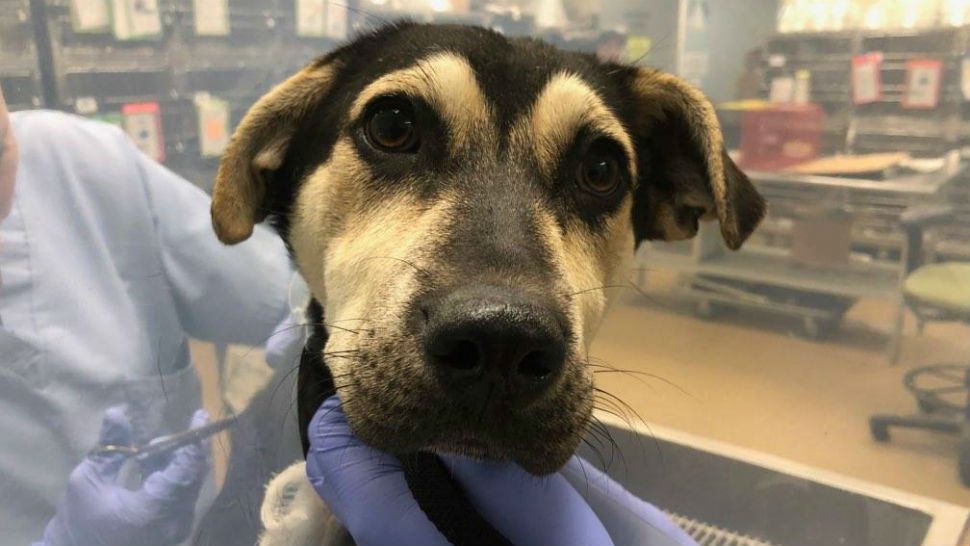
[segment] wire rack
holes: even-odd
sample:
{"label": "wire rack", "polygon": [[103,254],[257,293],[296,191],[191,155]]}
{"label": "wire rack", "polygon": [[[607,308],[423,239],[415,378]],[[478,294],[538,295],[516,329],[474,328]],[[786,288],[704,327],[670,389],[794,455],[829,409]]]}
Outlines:
{"label": "wire rack", "polygon": [[781,546],[781,545],[761,540],[757,538],[745,535],[726,529],[715,526],[678,514],[670,514],[671,518],[692,538],[701,546]]}

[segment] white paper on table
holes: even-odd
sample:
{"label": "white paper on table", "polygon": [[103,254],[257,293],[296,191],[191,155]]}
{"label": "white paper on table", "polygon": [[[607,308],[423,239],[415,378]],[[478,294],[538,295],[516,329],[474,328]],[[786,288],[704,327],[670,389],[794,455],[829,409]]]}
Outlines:
{"label": "white paper on table", "polygon": [[71,8],[73,27],[76,32],[90,32],[105,31],[109,29],[111,21],[109,7],[107,0],[71,0]]}
{"label": "white paper on table", "polygon": [[193,0],[194,14],[194,26],[196,35],[203,36],[227,36],[230,32],[228,4],[228,0]]}
{"label": "white paper on table", "polygon": [[113,0],[112,4],[114,28],[115,35],[118,39],[123,40],[135,38],[154,37],[161,35],[162,31],[162,26],[158,0]]}
{"label": "white paper on table", "polygon": [[95,97],[87,96],[79,96],[74,99],[74,108],[76,113],[80,115],[92,115],[97,113],[99,109],[97,100]]}
{"label": "white paper on table", "polygon": [[322,37],[326,35],[326,8],[327,0],[296,0],[296,30],[298,36],[309,37]]}
{"label": "white paper on table", "polygon": [[138,148],[148,156],[157,161],[164,161],[164,149],[163,138],[160,131],[160,124],[157,112],[139,112],[124,114],[124,129]]}
{"label": "white paper on table", "polygon": [[132,35],[129,18],[127,16],[127,10],[128,0],[111,0],[111,11],[113,15],[112,20],[112,28],[115,38],[119,40],[126,40],[131,39]]}
{"label": "white paper on table", "polygon": [[779,77],[773,79],[771,83],[770,96],[770,101],[774,103],[780,103],[785,104],[793,102],[795,93],[795,80],[791,77]]}
{"label": "white paper on table", "polygon": [[326,37],[336,40],[343,40],[347,38],[348,32],[348,7],[342,3],[350,0],[333,0],[327,3],[326,18]]}
{"label": "white paper on table", "polygon": [[217,157],[221,155],[229,142],[230,134],[230,108],[226,101],[212,96],[207,93],[197,93],[194,98],[198,121],[198,132],[200,144],[200,155],[204,157]]}
{"label": "white paper on table", "polygon": [[942,73],[942,64],[931,63],[927,64],[914,63],[910,66],[903,103],[906,108],[935,108],[939,103]]}
{"label": "white paper on table", "polygon": [[807,70],[799,70],[796,74],[794,81],[793,92],[793,103],[803,105],[809,103],[811,100],[811,72]]}
{"label": "white paper on table", "polygon": [[961,67],[962,67],[961,74],[961,87],[963,96],[965,100],[970,101],[970,57],[967,57],[962,60]]}
{"label": "white paper on table", "polygon": [[852,72],[852,80],[853,100],[855,104],[859,105],[872,103],[878,101],[881,97],[881,64],[876,57],[870,57],[866,59],[858,59],[853,63]]}

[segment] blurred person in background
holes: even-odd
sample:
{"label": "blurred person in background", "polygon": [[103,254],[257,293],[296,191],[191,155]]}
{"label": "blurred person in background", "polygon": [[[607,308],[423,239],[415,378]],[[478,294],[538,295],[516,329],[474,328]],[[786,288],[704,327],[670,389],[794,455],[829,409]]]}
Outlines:
{"label": "blurred person in background", "polygon": [[765,68],[765,53],[763,49],[759,47],[749,51],[745,56],[743,69],[736,82],[736,88],[735,95],[737,100],[750,100],[761,99],[767,96],[767,86]]}
{"label": "blurred person in background", "polygon": [[199,383],[189,353],[188,337],[227,344],[262,345],[288,312],[286,294],[291,272],[285,249],[277,236],[261,229],[250,243],[229,249],[218,242],[209,224],[209,199],[203,191],[141,154],[121,129],[57,112],[34,111],[9,114],[0,92],[0,425],[0,526],[3,544],[48,546],[175,545],[189,539],[197,513],[205,510],[215,494],[205,442],[189,445],[162,459],[126,465],[124,454],[88,455],[98,445],[143,445],[154,438],[204,424]]}

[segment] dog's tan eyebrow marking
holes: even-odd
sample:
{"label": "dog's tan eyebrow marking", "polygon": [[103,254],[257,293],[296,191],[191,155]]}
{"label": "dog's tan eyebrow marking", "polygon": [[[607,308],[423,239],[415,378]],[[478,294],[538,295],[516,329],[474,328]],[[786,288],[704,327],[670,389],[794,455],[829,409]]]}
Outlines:
{"label": "dog's tan eyebrow marking", "polygon": [[562,71],[550,79],[528,113],[519,120],[513,130],[513,142],[520,146],[531,146],[542,170],[547,175],[553,173],[562,155],[570,145],[580,129],[589,128],[616,141],[622,147],[628,158],[630,171],[636,179],[636,163],[634,149],[631,138],[618,119],[606,106],[602,98],[580,76]]}
{"label": "dog's tan eyebrow marking", "polygon": [[351,119],[357,119],[370,101],[377,97],[393,94],[405,94],[423,98],[441,115],[450,130],[452,151],[465,149],[472,141],[473,137],[480,141],[481,136],[489,133],[490,108],[480,88],[474,71],[466,59],[454,53],[438,53],[419,61],[413,66],[384,75],[364,89],[355,101],[350,110]]}

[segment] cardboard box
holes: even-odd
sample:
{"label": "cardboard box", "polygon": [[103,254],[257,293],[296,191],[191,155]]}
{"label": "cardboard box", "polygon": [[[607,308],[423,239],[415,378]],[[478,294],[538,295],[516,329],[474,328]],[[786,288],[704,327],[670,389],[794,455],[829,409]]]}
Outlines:
{"label": "cardboard box", "polygon": [[848,266],[851,254],[851,239],[854,220],[852,215],[838,208],[811,208],[807,207],[797,212],[792,228],[791,251],[792,259],[799,264],[812,267],[843,267]]}

